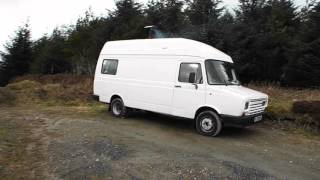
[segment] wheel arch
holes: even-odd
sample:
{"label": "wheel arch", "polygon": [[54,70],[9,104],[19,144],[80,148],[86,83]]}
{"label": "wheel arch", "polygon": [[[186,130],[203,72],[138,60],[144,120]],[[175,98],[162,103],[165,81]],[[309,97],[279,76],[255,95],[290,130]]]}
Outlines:
{"label": "wheel arch", "polygon": [[116,94],[115,94],[111,96],[110,99],[110,103],[111,103],[113,99],[118,98],[122,99],[123,102],[123,99],[120,95]]}
{"label": "wheel arch", "polygon": [[199,114],[204,111],[210,110],[216,113],[217,113],[218,116],[220,116],[220,114],[218,110],[216,108],[208,106],[201,106],[203,107],[199,107],[195,113],[194,118],[195,119],[198,115]]}

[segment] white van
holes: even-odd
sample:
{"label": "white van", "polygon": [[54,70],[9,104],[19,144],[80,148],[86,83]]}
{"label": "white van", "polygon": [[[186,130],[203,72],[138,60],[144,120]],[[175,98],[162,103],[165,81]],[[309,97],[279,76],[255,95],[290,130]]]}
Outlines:
{"label": "white van", "polygon": [[94,95],[98,97],[100,102],[110,103],[110,109],[113,115],[117,117],[124,117],[131,109],[139,109],[181,117],[187,118],[195,120],[197,130],[200,134],[214,136],[218,135],[224,125],[248,125],[262,120],[262,115],[268,103],[268,95],[244,87],[240,85],[236,75],[231,57],[216,49],[203,43],[191,40],[180,38],[168,38],[166,39],[148,39],[116,41],[107,42],[104,46],[100,54],[96,67],[94,82]]}

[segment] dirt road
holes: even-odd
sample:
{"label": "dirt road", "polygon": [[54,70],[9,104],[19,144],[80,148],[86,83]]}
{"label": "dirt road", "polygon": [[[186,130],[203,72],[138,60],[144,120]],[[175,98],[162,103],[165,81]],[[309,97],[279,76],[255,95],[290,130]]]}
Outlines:
{"label": "dirt road", "polygon": [[190,121],[159,115],[152,115],[144,113],[136,113],[133,117],[126,119],[115,119],[106,112],[98,112],[85,108],[58,107],[44,108],[7,108],[1,107],[0,112],[0,176],[6,179],[16,179],[20,178],[29,179],[162,179],[320,179],[320,138],[316,136],[307,136],[282,130],[269,123],[263,123],[244,129],[229,128],[224,130],[218,138],[200,136],[196,134]]}

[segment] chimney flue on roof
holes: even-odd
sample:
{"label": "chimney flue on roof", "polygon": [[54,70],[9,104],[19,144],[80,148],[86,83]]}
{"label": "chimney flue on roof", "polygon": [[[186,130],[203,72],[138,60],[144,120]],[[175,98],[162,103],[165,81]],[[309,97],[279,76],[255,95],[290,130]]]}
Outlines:
{"label": "chimney flue on roof", "polygon": [[144,29],[149,29],[148,36],[149,39],[164,38],[166,38],[167,37],[165,33],[164,33],[160,30],[159,30],[157,26],[153,25],[148,25],[150,26],[145,26]]}

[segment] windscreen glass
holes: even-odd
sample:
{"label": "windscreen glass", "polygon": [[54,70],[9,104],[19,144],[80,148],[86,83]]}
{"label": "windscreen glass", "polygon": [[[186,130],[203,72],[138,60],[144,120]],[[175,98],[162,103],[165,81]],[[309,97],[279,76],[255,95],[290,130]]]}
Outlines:
{"label": "windscreen glass", "polygon": [[234,68],[233,63],[226,62],[222,61],[212,60],[206,60],[205,63],[206,70],[207,76],[208,84],[216,84],[235,85],[239,85],[239,82],[237,78],[236,72]]}

